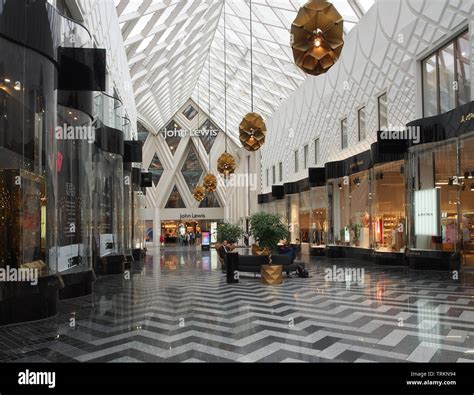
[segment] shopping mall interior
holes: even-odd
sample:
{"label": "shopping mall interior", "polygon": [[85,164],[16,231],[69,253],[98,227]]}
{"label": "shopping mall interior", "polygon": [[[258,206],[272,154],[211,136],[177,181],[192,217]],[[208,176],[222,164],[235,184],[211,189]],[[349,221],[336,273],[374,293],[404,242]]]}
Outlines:
{"label": "shopping mall interior", "polygon": [[474,0],[0,0],[0,362],[474,362]]}

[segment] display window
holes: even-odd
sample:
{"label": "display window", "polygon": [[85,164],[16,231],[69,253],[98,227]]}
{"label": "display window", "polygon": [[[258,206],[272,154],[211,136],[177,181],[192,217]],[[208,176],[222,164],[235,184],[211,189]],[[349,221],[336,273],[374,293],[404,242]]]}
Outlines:
{"label": "display window", "polygon": [[311,216],[310,195],[310,191],[306,191],[299,194],[300,203],[299,206],[299,217],[300,235],[300,239],[301,243],[310,244],[310,220]]}
{"label": "display window", "polygon": [[463,264],[470,267],[474,267],[474,133],[471,133],[460,139],[460,167],[462,180],[462,184],[460,194],[460,223],[461,227],[460,231],[462,252]]}
{"label": "display window", "polygon": [[132,193],[133,203],[133,214],[132,244],[134,249],[139,249],[143,250],[145,247],[145,228],[144,213],[146,206],[146,199],[144,194],[140,191],[135,191]]}
{"label": "display window", "polygon": [[372,213],[372,229],[374,250],[381,252],[404,252],[406,248],[406,198],[405,177],[404,173],[405,165],[405,161],[398,161],[374,166],[372,173],[372,192],[369,192],[369,197],[371,201]]}
{"label": "display window", "polygon": [[369,198],[370,184],[369,171],[365,171],[330,181],[328,187],[329,204],[331,205],[331,212],[332,216],[330,225],[333,233],[331,239],[334,244],[338,245],[365,248],[370,248],[370,211]]}
{"label": "display window", "polygon": [[326,187],[311,188],[310,192],[310,237],[309,239],[311,248],[324,248],[327,243],[327,234],[328,230],[327,215],[327,204]]}
{"label": "display window", "polygon": [[458,158],[458,143],[457,138],[449,141],[428,144],[410,149],[410,158],[409,163],[411,184],[413,188],[410,194],[411,223],[409,228],[411,249],[443,251],[453,252],[458,250],[459,226],[460,191],[464,183],[463,178],[460,174]]}
{"label": "display window", "polygon": [[286,210],[287,214],[290,243],[298,245],[301,243],[300,235],[299,210],[299,194],[287,195],[286,199],[287,205]]}
{"label": "display window", "polygon": [[[0,268],[23,269],[21,268],[36,269],[39,276],[44,276],[57,271],[55,264],[50,264],[50,252],[56,244],[55,220],[56,192],[56,181],[54,177],[60,158],[57,152],[57,144],[54,133],[57,120],[56,115],[55,66],[49,57],[41,55],[43,48],[32,50],[0,37],[0,136]],[[42,13],[37,15],[38,21],[42,22],[48,16]],[[9,29],[5,24],[2,29]]]}

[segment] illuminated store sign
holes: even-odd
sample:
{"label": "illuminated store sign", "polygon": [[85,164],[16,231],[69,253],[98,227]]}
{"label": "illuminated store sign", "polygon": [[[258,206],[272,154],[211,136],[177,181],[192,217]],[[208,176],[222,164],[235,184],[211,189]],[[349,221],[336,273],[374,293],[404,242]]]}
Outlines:
{"label": "illuminated store sign", "polygon": [[427,190],[415,191],[415,235],[420,236],[439,236],[439,227],[440,229],[439,220],[440,216],[439,197],[438,189],[429,189]]}

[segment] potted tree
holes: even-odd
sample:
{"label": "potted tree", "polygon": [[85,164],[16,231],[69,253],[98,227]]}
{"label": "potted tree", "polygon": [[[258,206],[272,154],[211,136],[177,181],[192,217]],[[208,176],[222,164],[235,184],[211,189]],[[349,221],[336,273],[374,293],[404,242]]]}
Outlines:
{"label": "potted tree", "polygon": [[240,226],[228,223],[223,223],[218,226],[217,231],[217,241],[215,247],[218,252],[224,240],[227,240],[231,245],[230,249],[232,250],[236,247],[234,245],[242,238],[244,233]]}
{"label": "potted tree", "polygon": [[287,239],[289,235],[286,225],[282,221],[280,216],[261,212],[252,215],[250,218],[250,233],[254,238],[258,244],[252,246],[252,252],[256,255],[269,255],[273,252],[277,251],[278,247],[278,243],[282,240]]}
{"label": "potted tree", "polygon": [[257,255],[269,255],[269,265],[261,265],[261,273],[262,283],[268,285],[282,284],[282,265],[273,264],[271,256],[272,252],[277,252],[279,241],[289,238],[289,233],[287,227],[282,221],[280,216],[264,213],[256,213],[250,217],[250,233],[255,239],[257,243],[256,245],[252,246],[252,252]]}

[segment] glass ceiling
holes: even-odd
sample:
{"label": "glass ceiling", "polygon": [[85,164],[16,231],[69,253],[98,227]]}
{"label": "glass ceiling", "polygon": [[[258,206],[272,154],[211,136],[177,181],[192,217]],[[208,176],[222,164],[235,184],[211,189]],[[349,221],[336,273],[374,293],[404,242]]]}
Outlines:
{"label": "glass ceiling", "polygon": [[[200,100],[203,108],[209,108],[209,92],[207,88],[210,84],[211,117],[224,131],[224,66],[223,62],[224,44],[224,0],[115,0],[117,11],[129,62],[139,116],[158,130],[164,127],[189,98],[198,101],[197,92],[198,78],[202,87]],[[279,106],[307,77],[294,63],[290,43],[290,27],[299,9],[307,0],[252,0],[254,41],[254,97],[255,111],[267,118],[273,114]],[[251,110],[250,83],[250,15],[249,0],[227,0],[226,4],[228,127],[229,135],[237,139],[239,125],[244,115]],[[374,3],[374,0],[333,0],[332,2],[344,18],[345,32],[349,32]]]}

